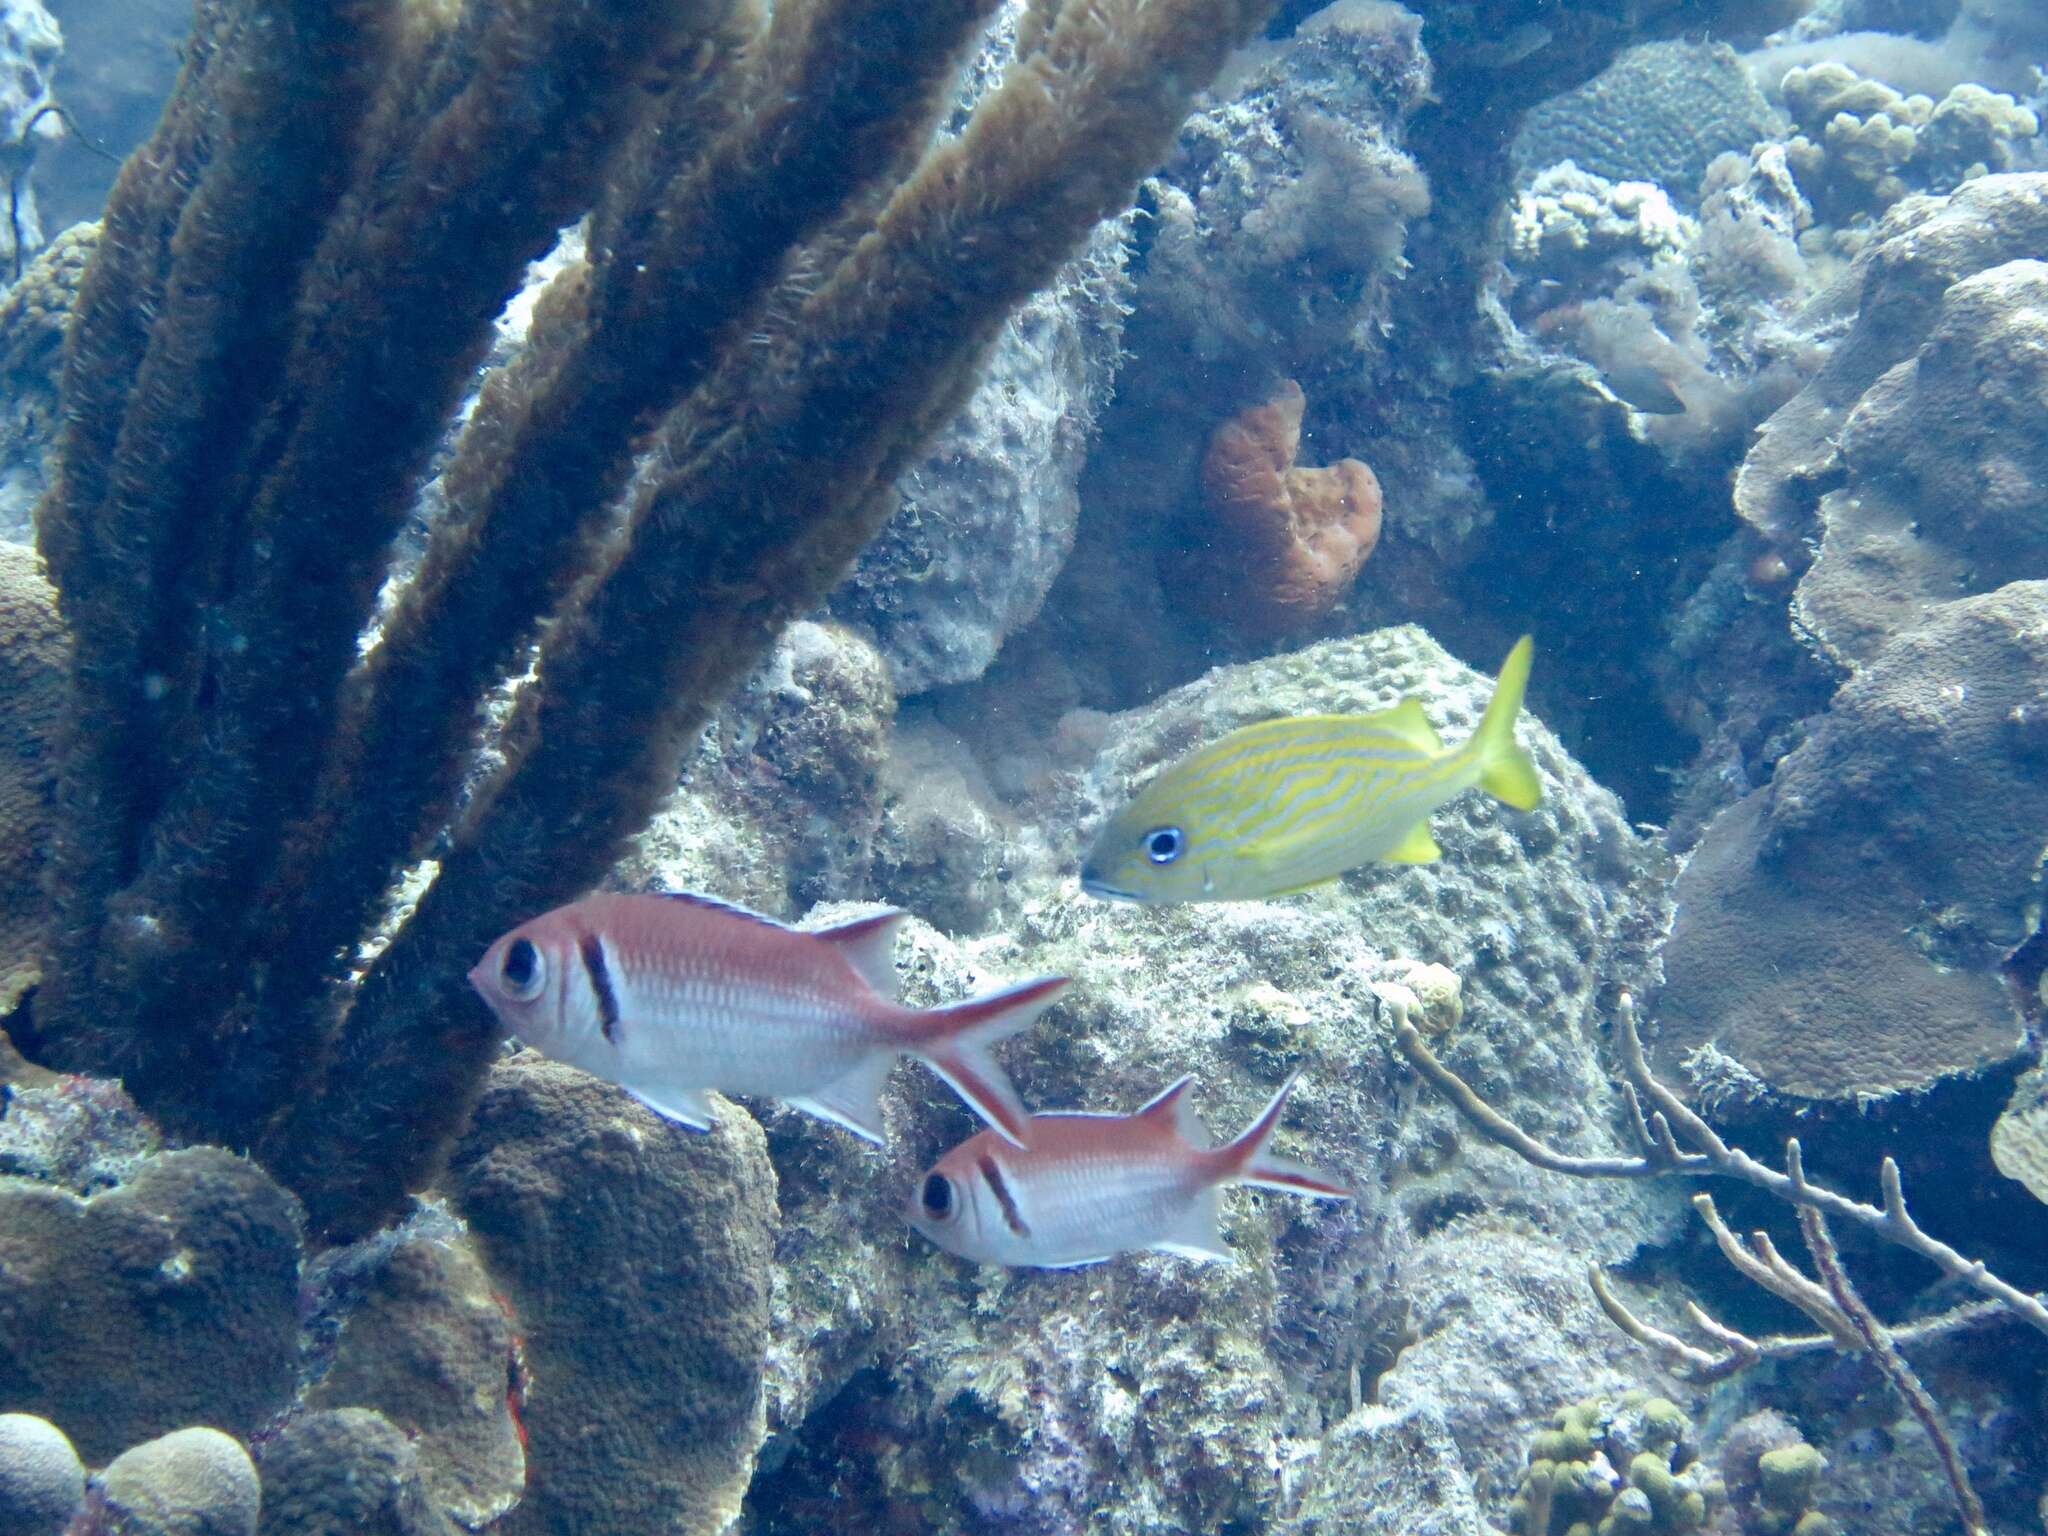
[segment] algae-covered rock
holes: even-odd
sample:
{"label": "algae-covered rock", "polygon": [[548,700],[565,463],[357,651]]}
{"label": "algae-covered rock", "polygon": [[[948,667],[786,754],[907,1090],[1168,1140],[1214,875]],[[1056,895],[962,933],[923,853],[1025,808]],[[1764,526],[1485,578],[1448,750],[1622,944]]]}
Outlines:
{"label": "algae-covered rock", "polygon": [[0,1536],[60,1536],[85,1495],[85,1474],[75,1450],[63,1432],[48,1421],[26,1413],[0,1413]]}
{"label": "algae-covered rock", "polygon": [[2041,765],[2048,756],[2048,582],[2016,582],[1989,594],[1942,605],[1875,654],[1780,765],[1772,782],[1717,817],[1676,885],[1678,913],[1664,956],[1667,980],[1657,1006],[1657,1051],[1668,1063],[1709,1042],[1771,1088],[1800,1098],[1866,1100],[1912,1090],[2009,1060],[2023,1047],[2026,1029],[2002,966],[2038,923],[2040,830],[2048,815]]}
{"label": "algae-covered rock", "polygon": [[370,1408],[347,1408],[295,1416],[261,1451],[261,1536],[453,1536],[460,1529],[439,1512],[425,1490],[414,1442],[401,1430]]}
{"label": "algae-covered rock", "polygon": [[0,1176],[0,1402],[39,1413],[65,1429],[89,1461],[102,1462],[152,1436],[202,1423],[247,1437],[287,1404],[295,1387],[301,1215],[297,1202],[254,1164],[215,1147],[171,1151],[145,1160],[129,1182],[86,1198],[21,1178]]}
{"label": "algae-covered rock", "polygon": [[859,891],[865,883],[883,813],[881,780],[896,703],[886,664],[870,641],[843,625],[801,621],[789,626],[764,664],[727,701],[703,733],[685,768],[678,791],[638,840],[618,875],[628,885],[710,890],[775,914],[800,912],[825,892]]}
{"label": "algae-covered rock", "polygon": [[324,1307],[338,1313],[337,1334],[317,1381],[301,1400],[310,1409],[361,1407],[375,1409],[413,1441],[423,1486],[434,1504],[464,1526],[477,1528],[501,1516],[517,1502],[526,1484],[520,1426],[507,1395],[516,1388],[518,1366],[511,1324],[467,1236],[443,1216],[440,1224],[418,1220],[393,1234],[323,1258],[314,1278]]}
{"label": "algae-covered rock", "polygon": [[1446,1425],[1431,1411],[1414,1407],[1396,1409],[1367,1404],[1349,1415],[1322,1438],[1307,1474],[1309,1483],[1295,1508],[1273,1527],[1274,1536],[1494,1536],[1495,1528],[1485,1517]]}
{"label": "algae-covered rock", "polygon": [[658,1529],[684,1536],[713,1536],[736,1514],[763,1436],[763,1360],[768,1347],[769,1271],[777,1186],[756,1125],[737,1107],[722,1106],[714,1131],[698,1135],[659,1118],[607,1083],[527,1053],[496,1069],[453,1160],[446,1182],[509,1306],[534,1383],[524,1406],[530,1488],[498,1528],[508,1533]]}
{"label": "algae-covered rock", "polygon": [[[1677,1227],[1678,1192],[1546,1176],[1472,1135],[1399,1066],[1373,990],[1407,960],[1460,975],[1463,1017],[1439,1047],[1507,1111],[1563,1146],[1613,1149],[1612,1096],[1595,1044],[1612,987],[1640,984],[1661,922],[1661,857],[1536,721],[1522,727],[1547,797],[1526,815],[1469,794],[1435,815],[1439,864],[1368,867],[1315,892],[1280,900],[1145,909],[1082,897],[1072,876],[1100,818],[1156,767],[1248,721],[1290,711],[1374,709],[1416,693],[1447,740],[1472,729],[1492,688],[1414,629],[1397,629],[1218,671],[1146,708],[1103,721],[1103,751],[1087,772],[1053,770],[1019,814],[1047,838],[1046,863],[1019,861],[1009,931],[958,943],[912,921],[897,954],[906,999],[931,1004],[1034,973],[1070,974],[1074,987],[1002,1055],[1034,1108],[1127,1111],[1189,1071],[1200,1116],[1218,1136],[1241,1130],[1289,1073],[1300,1071],[1277,1150],[1327,1170],[1357,1191],[1345,1205],[1235,1192],[1224,1200],[1231,1265],[1141,1254],[1070,1272],[976,1269],[904,1233],[902,1214],[925,1164],[977,1127],[931,1074],[903,1069],[884,1101],[892,1142],[882,1154],[785,1111],[767,1117],[785,1207],[769,1385],[778,1461],[762,1469],[748,1508],[761,1534],[817,1530],[846,1499],[914,1529],[1016,1528],[1040,1532],[1260,1531],[1289,1516],[1291,1493],[1315,1487],[1317,1441],[1373,1394],[1408,1426],[1442,1426],[1435,1456],[1478,1470],[1470,1497],[1493,1499],[1526,1434],[1555,1408],[1559,1370],[1600,1386],[1641,1355],[1600,1316],[1583,1283],[1587,1256],[1619,1256]],[[1353,1475],[1333,1465],[1330,1500]]]}
{"label": "algae-covered rock", "polygon": [[16,1084],[0,1117],[0,1174],[16,1175],[86,1195],[123,1183],[162,1145],[160,1133],[115,1081],[66,1075],[41,1085]]}
{"label": "algae-covered rock", "polygon": [[94,1479],[92,1499],[86,1522],[88,1536],[255,1536],[261,1500],[259,1478],[247,1451],[232,1437],[212,1428],[194,1427],[176,1431],[125,1451]]}

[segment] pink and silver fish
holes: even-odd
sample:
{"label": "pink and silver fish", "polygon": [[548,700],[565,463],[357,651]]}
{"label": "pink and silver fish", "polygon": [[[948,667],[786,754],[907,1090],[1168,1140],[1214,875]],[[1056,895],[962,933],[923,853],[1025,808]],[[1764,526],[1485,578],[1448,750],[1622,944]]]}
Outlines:
{"label": "pink and silver fish", "polygon": [[943,1007],[916,1010],[895,1001],[894,942],[905,912],[890,910],[821,930],[802,930],[700,894],[604,894],[556,908],[497,939],[467,977],[507,1030],[535,1050],[616,1083],[652,1110],[694,1129],[707,1130],[714,1116],[706,1090],[777,1098],[879,1143],[883,1136],[877,1095],[899,1056],[912,1054],[932,1068],[1003,1138],[1020,1142],[1028,1115],[988,1047],[1028,1026],[1068,983],[1064,977],[1044,977]]}
{"label": "pink and silver fish", "polygon": [[1329,1199],[1349,1199],[1349,1190],[1326,1175],[1266,1151],[1295,1080],[1291,1077],[1244,1133],[1224,1146],[1213,1147],[1187,1099],[1192,1077],[1182,1077],[1133,1115],[1056,1113],[1031,1116],[1021,1148],[985,1131],[943,1155],[921,1180],[908,1219],[938,1246],[975,1262],[1064,1269],[1099,1262],[1121,1252],[1148,1248],[1204,1260],[1232,1258],[1219,1232],[1219,1190],[1231,1184],[1251,1184]]}

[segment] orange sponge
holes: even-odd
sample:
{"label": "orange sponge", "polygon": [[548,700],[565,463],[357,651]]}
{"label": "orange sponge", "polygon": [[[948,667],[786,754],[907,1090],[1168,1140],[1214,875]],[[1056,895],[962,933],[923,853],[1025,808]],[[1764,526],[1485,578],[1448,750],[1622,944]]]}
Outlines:
{"label": "orange sponge", "polygon": [[1379,540],[1383,495],[1371,468],[1348,457],[1321,469],[1295,466],[1306,399],[1298,383],[1287,379],[1272,399],[1233,416],[1213,433],[1203,464],[1202,482],[1217,562],[1217,579],[1195,587],[1211,615],[1248,635],[1276,636],[1300,629],[1330,609],[1346,591]]}

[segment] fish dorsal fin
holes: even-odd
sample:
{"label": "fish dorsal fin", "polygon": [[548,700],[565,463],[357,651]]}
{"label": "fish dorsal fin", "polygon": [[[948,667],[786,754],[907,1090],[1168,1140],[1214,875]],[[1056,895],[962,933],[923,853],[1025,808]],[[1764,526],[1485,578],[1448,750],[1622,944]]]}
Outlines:
{"label": "fish dorsal fin", "polygon": [[1410,696],[1389,708],[1361,716],[1362,722],[1380,730],[1417,749],[1431,753],[1441,753],[1444,749],[1443,743],[1429,720],[1419,699]]}
{"label": "fish dorsal fin", "polygon": [[1441,858],[1442,851],[1431,835],[1427,820],[1420,820],[1396,843],[1381,856],[1384,861],[1394,863],[1418,864],[1434,862]]}
{"label": "fish dorsal fin", "polygon": [[626,1087],[626,1092],[647,1108],[663,1118],[698,1132],[709,1132],[714,1122],[714,1112],[704,1090],[641,1085]]}
{"label": "fish dorsal fin", "polygon": [[909,914],[899,909],[891,909],[812,931],[812,936],[834,945],[854,969],[878,995],[893,1001],[899,995],[899,980],[894,958],[897,937],[901,924]]}
{"label": "fish dorsal fin", "polygon": [[1168,1233],[1151,1245],[1154,1249],[1201,1262],[1231,1262],[1235,1256],[1225,1243],[1220,1232],[1220,1203],[1217,1189],[1212,1186],[1203,1189]]}
{"label": "fish dorsal fin", "polygon": [[725,915],[748,920],[782,931],[793,931],[790,925],[768,915],[722,898],[701,893],[682,891],[656,891],[647,894],[666,900],[689,905]]}
{"label": "fish dorsal fin", "polygon": [[878,1049],[851,1071],[813,1094],[786,1100],[792,1107],[835,1123],[877,1145],[884,1143],[883,1122],[878,1098],[896,1060],[895,1053]]}
{"label": "fish dorsal fin", "polygon": [[1195,1080],[1194,1074],[1185,1074],[1135,1112],[1133,1118],[1165,1123],[1173,1128],[1181,1138],[1198,1149],[1210,1146],[1210,1138],[1193,1105],[1189,1091]]}

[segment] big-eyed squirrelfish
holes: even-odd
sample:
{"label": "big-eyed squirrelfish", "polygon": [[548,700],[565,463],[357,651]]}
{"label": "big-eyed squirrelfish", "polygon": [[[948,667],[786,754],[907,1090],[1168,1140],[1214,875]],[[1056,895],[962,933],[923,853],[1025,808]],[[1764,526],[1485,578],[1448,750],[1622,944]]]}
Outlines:
{"label": "big-eyed squirrelfish", "polygon": [[1427,820],[1439,806],[1473,785],[1515,809],[1532,809],[1542,794],[1535,768],[1513,737],[1534,649],[1526,635],[1509,652],[1485,715],[1469,739],[1454,749],[1443,745],[1414,697],[1375,713],[1284,717],[1241,728],[1161,771],[1099,833],[1080,870],[1083,890],[1101,898],[1148,903],[1262,899],[1319,884],[1371,860],[1422,864],[1441,856]]}
{"label": "big-eyed squirrelfish", "polygon": [[877,1094],[899,1055],[916,1055],[946,1080],[978,1115],[1004,1137],[1020,1142],[1028,1116],[988,1046],[1028,1026],[1067,984],[1066,977],[1042,977],[947,1006],[916,1010],[894,1001],[896,929],[906,914],[892,910],[816,931],[803,931],[713,898],[687,893],[605,894],[553,909],[498,938],[468,978],[508,1031],[535,1050],[616,1083],[659,1114],[701,1131],[713,1121],[705,1090],[777,1098],[879,1143],[882,1138]]}
{"label": "big-eyed squirrelfish", "polygon": [[1201,1259],[1230,1259],[1218,1227],[1220,1189],[1233,1183],[1258,1185],[1327,1199],[1349,1199],[1349,1190],[1323,1174],[1266,1151],[1295,1080],[1290,1078],[1248,1128],[1228,1145],[1213,1147],[1188,1101],[1190,1076],[1179,1079],[1133,1115],[1050,1113],[1031,1116],[1022,1148],[984,1131],[943,1155],[921,1179],[908,1219],[938,1246],[972,1261],[1027,1267],[1068,1268],[1098,1262],[1121,1252],[1149,1248]]}

